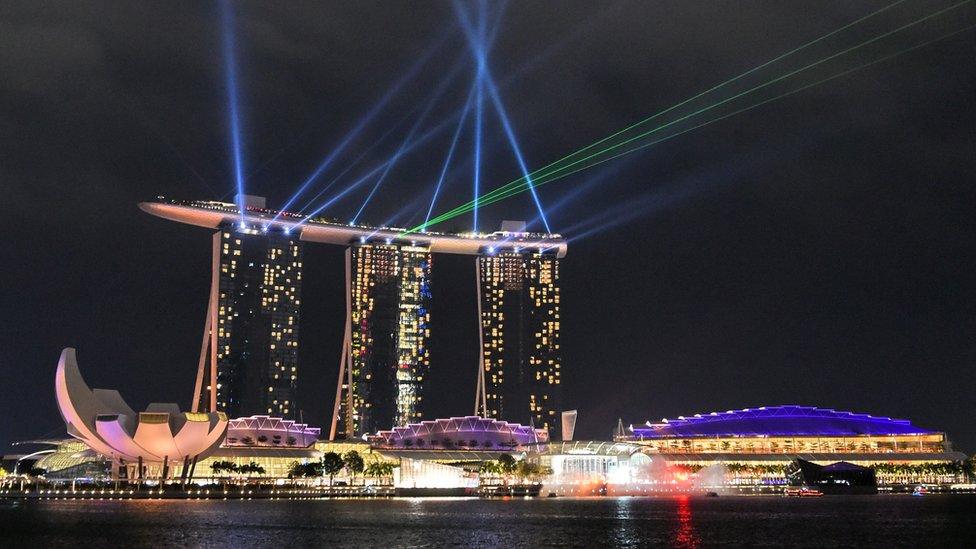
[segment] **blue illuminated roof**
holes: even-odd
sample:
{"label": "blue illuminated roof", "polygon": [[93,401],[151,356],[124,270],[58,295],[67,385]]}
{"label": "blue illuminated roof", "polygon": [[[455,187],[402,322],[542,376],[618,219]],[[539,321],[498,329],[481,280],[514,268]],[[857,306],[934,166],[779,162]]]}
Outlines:
{"label": "blue illuminated roof", "polygon": [[699,414],[690,417],[680,416],[676,419],[665,419],[660,423],[649,423],[632,427],[634,436],[640,438],[673,438],[729,436],[795,436],[814,435],[837,436],[927,434],[936,432],[915,426],[910,421],[850,412],[795,405],[785,405]]}

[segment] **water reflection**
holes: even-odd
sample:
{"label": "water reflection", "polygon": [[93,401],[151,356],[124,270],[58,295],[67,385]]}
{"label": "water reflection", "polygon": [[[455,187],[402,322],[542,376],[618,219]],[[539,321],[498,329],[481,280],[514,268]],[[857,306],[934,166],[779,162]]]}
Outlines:
{"label": "water reflection", "polygon": [[679,547],[697,548],[700,544],[701,540],[694,527],[691,505],[691,498],[688,496],[679,496],[677,499],[677,513],[678,527],[674,539],[674,544]]}

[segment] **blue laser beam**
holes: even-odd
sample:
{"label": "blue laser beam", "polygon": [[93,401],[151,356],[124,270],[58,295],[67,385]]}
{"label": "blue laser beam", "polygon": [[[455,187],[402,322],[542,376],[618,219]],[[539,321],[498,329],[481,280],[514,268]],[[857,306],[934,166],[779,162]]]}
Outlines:
{"label": "blue laser beam", "polygon": [[475,94],[475,87],[472,86],[463,108],[455,131],[436,184],[433,193],[429,207],[427,211],[424,223],[424,232],[426,229],[426,223],[428,222],[436,203],[437,198],[441,189],[454,154],[460,136],[472,104]]}
{"label": "blue laser beam", "polygon": [[473,184],[474,206],[472,213],[473,232],[478,233],[478,204],[480,193],[481,163],[483,120],[483,100],[484,85],[483,81],[487,52],[484,51],[486,8],[484,0],[479,0],[478,5],[479,18],[478,23],[478,50],[480,55],[476,56],[476,69],[474,79],[474,83],[476,94],[476,111],[474,129],[474,151]]}
{"label": "blue laser beam", "polygon": [[427,62],[448,36],[450,31],[445,31],[410,67],[381,97],[370,109],[318,165],[293,194],[281,209],[274,219],[276,219],[294,203],[298,198],[332,163],[363,130],[386,106],[405,84],[411,80]]}
{"label": "blue laser beam", "polygon": [[[610,177],[619,174],[623,169],[628,167],[636,162],[637,158],[633,157],[628,159],[624,159],[619,162],[610,164],[578,184],[570,191],[562,194],[558,200],[549,204],[547,208],[550,216],[555,212],[560,211],[574,201],[580,198],[586,194],[598,188],[606,188],[604,185]],[[531,227],[538,223],[541,223],[541,219],[538,215],[525,225]]]}
{"label": "blue laser beam", "polygon": [[[397,160],[402,156],[404,152],[411,143],[415,135],[437,102],[446,90],[448,85],[457,73],[460,65],[456,65],[454,69],[440,83],[431,95],[423,110],[416,120],[394,155]],[[357,222],[359,217],[362,213],[395,165],[396,161],[388,163],[385,169],[375,183],[361,206],[350,222],[353,226]]]}
{"label": "blue laser beam", "polygon": [[[340,180],[354,168],[366,157],[382,144],[385,143],[387,138],[397,130],[408,120],[415,114],[416,108],[388,128],[384,133],[362,152],[326,185],[321,189],[299,209],[299,213],[303,213],[317,201]],[[384,162],[383,166],[387,165]]]}
{"label": "blue laser beam", "polygon": [[[582,25],[568,36],[555,43],[551,44],[542,52],[522,64],[515,70],[507,74],[505,79],[502,83],[502,87],[506,87],[526,73],[538,66],[545,60],[553,56],[569,44],[583,35],[593,24]],[[296,227],[305,222],[336,202],[374,175],[384,169],[389,162],[393,162],[395,158],[389,158],[374,167],[340,194],[314,210],[301,220]],[[461,115],[462,109],[458,109],[435,126],[420,136],[404,153],[412,152],[416,148],[426,143],[438,135]],[[316,202],[329,189],[325,189],[320,191],[298,211],[304,212]],[[607,9],[596,19],[600,21],[607,18],[614,13],[615,9]],[[326,186],[330,188],[333,184],[351,169],[349,167]],[[358,162],[366,154],[361,154],[354,163]],[[498,35],[495,31],[493,38]]]}
{"label": "blue laser beam", "polygon": [[479,70],[478,74],[475,78],[476,100],[474,130],[474,146],[473,185],[474,202],[473,215],[473,231],[477,233],[478,227],[478,198],[480,194],[481,143],[483,119],[483,88]]}
{"label": "blue laser beam", "polygon": [[240,215],[242,228],[245,223],[245,214],[243,201],[244,193],[244,184],[241,135],[237,81],[237,72],[235,52],[234,17],[230,0],[221,0],[221,15],[223,31],[223,38],[222,42],[224,58],[225,85],[228,102],[228,111],[232,160],[237,195],[236,200]]}
{"label": "blue laser beam", "polygon": [[402,207],[396,212],[388,218],[381,224],[377,225],[375,230],[372,231],[366,238],[367,241],[373,238],[381,231],[385,229],[390,229],[397,230],[398,228],[395,224],[397,220],[403,217],[405,212],[416,212],[417,209],[424,201],[422,197],[417,197],[407,205]]}
{"label": "blue laser beam", "polygon": [[[388,135],[412,116],[416,108],[389,129],[365,151],[361,154],[348,166],[302,206],[298,211],[304,213],[310,206],[316,202],[344,176],[370,152],[383,142]],[[415,144],[410,146],[405,152],[410,152],[417,146],[428,141],[442,131],[461,111],[454,111],[453,113],[419,138]],[[394,162],[401,157],[394,152],[394,156],[388,159],[374,170],[368,173],[366,177],[388,166],[390,162]],[[493,44],[497,34],[499,20],[495,20],[494,33],[488,43]],[[467,103],[462,111],[469,108]],[[501,17],[501,11],[497,19]],[[466,117],[466,112],[462,114]],[[442,175],[441,180],[445,179]]]}
{"label": "blue laser beam", "polygon": [[[556,43],[552,44],[543,51],[508,74],[502,85],[507,86],[536,67],[543,61],[553,56],[568,44],[582,36],[590,25],[586,25],[579,28],[570,35]],[[336,195],[314,209],[302,218],[294,227],[297,228],[337,202],[381,171],[391,162],[396,162],[399,157],[394,157],[385,160],[372,168]],[[459,109],[447,117],[437,125],[424,133],[413,142],[402,154],[408,154],[418,147],[428,142],[439,134],[460,116],[462,109]],[[324,193],[320,192],[316,197],[302,208],[303,212]],[[614,11],[608,9],[600,18],[601,19]]]}
{"label": "blue laser beam", "polygon": [[[479,43],[467,14],[458,2],[454,2],[455,9],[467,40],[468,45],[476,59],[478,66],[478,76],[481,83],[487,91],[490,99],[503,128],[504,132],[524,178],[528,183],[530,192],[547,233],[552,232],[540,200],[532,182],[528,168],[498,89],[488,66],[483,43]],[[475,197],[474,211],[477,212],[477,197]]]}

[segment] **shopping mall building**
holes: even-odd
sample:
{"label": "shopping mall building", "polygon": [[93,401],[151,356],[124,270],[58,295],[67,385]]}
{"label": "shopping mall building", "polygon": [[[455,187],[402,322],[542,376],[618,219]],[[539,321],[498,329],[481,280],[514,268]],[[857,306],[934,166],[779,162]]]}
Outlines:
{"label": "shopping mall building", "polygon": [[706,485],[711,472],[713,479],[722,478],[725,484],[758,487],[784,485],[786,467],[797,458],[823,465],[843,462],[874,468],[880,485],[920,483],[951,484],[966,480],[962,465],[967,456],[953,449],[944,432],[918,427],[910,421],[806,406],[787,405],[762,407],[682,416],[625,428],[619,423],[612,442],[582,441],[536,445],[531,455],[543,465],[553,468],[553,481],[570,485],[603,482],[634,487],[646,485],[667,487],[696,477]]}

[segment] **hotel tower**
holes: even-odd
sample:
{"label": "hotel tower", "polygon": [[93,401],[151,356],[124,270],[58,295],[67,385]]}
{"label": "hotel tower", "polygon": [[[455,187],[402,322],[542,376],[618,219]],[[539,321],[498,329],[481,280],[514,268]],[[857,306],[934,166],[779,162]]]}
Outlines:
{"label": "hotel tower", "polygon": [[228,223],[213,234],[213,261],[210,299],[194,395],[194,410],[224,411],[230,418],[257,415],[293,418],[297,415],[296,392],[301,294],[303,245],[295,238],[278,229],[264,231]]}
{"label": "hotel tower", "polygon": [[[560,265],[556,249],[502,244],[488,248],[477,259],[478,298],[481,342],[481,355],[475,409],[475,413],[486,417],[517,422],[532,422],[536,428],[548,428],[552,434],[559,433],[561,406],[560,292]],[[506,222],[501,233],[524,234],[524,226]]]}
{"label": "hotel tower", "polygon": [[423,387],[430,366],[427,342],[430,334],[429,321],[431,253],[429,247],[381,241],[377,243],[367,241],[354,243],[346,252],[347,286],[347,321],[330,438],[351,438],[420,421],[423,417],[424,394]]}
{"label": "hotel tower", "polygon": [[268,415],[288,418],[297,415],[296,394],[303,246],[308,242],[345,247],[345,326],[329,439],[355,438],[428,419],[424,407],[432,396],[425,393],[430,367],[429,351],[432,253],[466,255],[475,258],[480,343],[475,414],[494,419],[526,423],[558,433],[561,412],[560,287],[560,259],[567,253],[567,243],[560,235],[525,232],[525,223],[504,222],[500,231],[489,233],[412,232],[394,228],[351,225],[266,208],[262,197],[243,196],[235,203],[171,200],[160,196],[139,206],[152,215],[214,231],[211,294],[193,401],[194,410],[225,411],[229,416]]}

